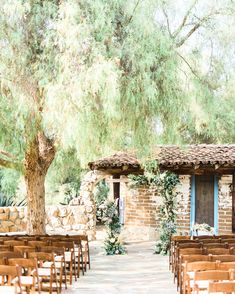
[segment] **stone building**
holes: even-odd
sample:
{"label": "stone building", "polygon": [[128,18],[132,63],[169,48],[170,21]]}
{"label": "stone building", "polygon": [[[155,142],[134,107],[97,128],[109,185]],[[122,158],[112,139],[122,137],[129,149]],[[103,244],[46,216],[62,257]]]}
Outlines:
{"label": "stone building", "polygon": [[[234,210],[235,206],[235,145],[192,145],[183,147],[175,146],[159,146],[156,150],[155,154],[153,158],[157,160],[161,170],[169,170],[179,175],[180,183],[177,188],[178,192],[177,227],[178,233],[187,234],[191,234],[193,223],[206,223],[214,227],[216,234],[229,234],[235,232],[235,214]],[[90,170],[89,175],[93,184],[101,178],[106,178],[110,185],[111,183],[113,198],[121,198],[119,210],[120,217],[124,227],[123,235],[126,240],[141,239],[152,239],[156,237],[156,230],[159,221],[157,211],[161,198],[156,192],[144,187],[136,189],[131,189],[128,184],[128,174],[137,174],[144,173],[135,155],[123,152],[119,152],[110,156],[89,163]],[[84,190],[85,195],[84,204],[86,203],[87,199],[92,200],[88,203],[93,206],[92,193],[92,188],[87,189],[88,180]],[[93,220],[88,229],[92,231],[95,225]],[[93,219],[92,214],[88,218]],[[89,211],[93,212],[94,210],[90,208]]]}
{"label": "stone building", "polygon": [[[235,145],[205,145],[175,146],[160,146],[156,148],[153,158],[157,161],[161,170],[169,170],[179,175],[180,183],[177,187],[177,200],[178,204],[177,213],[177,232],[184,234],[191,234],[193,223],[207,223],[215,228],[216,234],[230,234],[235,232]],[[90,170],[83,179],[79,198],[74,198],[68,206],[47,207],[46,223],[48,231],[52,232],[59,229],[65,232],[73,230],[77,233],[87,233],[92,240],[96,237],[96,210],[94,198],[94,189],[98,182],[105,178],[110,187],[110,196],[115,199],[119,198],[119,209],[120,219],[123,225],[123,239],[128,240],[147,240],[156,238],[156,229],[159,225],[158,209],[161,199],[157,192],[146,187],[136,189],[130,188],[128,174],[142,174],[143,170],[136,156],[130,153],[119,152],[110,156],[89,163]],[[21,231],[25,229],[26,221],[26,207],[9,207],[0,209],[0,232]]]}

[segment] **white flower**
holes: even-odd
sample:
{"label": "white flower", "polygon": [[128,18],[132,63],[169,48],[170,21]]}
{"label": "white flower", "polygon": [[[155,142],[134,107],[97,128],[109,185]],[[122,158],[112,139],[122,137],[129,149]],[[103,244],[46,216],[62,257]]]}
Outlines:
{"label": "white flower", "polygon": [[111,243],[115,243],[115,238],[111,238],[110,241]]}

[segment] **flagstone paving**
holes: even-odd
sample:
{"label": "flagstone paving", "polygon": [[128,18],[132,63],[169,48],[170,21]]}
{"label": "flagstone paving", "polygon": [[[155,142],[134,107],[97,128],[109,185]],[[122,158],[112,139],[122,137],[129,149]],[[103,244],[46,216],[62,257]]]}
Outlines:
{"label": "flagstone paving", "polygon": [[177,294],[176,287],[173,283],[173,278],[171,273],[168,269],[168,258],[163,256],[153,254],[154,242],[133,243],[126,246],[128,254],[120,256],[106,256],[102,249],[102,242],[90,242],[91,252],[91,262],[92,268],[76,282],[62,293],[73,294],[77,293],[86,294],[118,294],[150,294],[154,293],[163,294]]}

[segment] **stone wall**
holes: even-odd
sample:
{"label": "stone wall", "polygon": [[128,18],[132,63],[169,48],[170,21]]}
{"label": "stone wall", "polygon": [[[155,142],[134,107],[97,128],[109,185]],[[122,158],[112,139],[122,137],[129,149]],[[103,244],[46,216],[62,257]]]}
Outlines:
{"label": "stone wall", "polygon": [[232,176],[230,175],[225,175],[227,176],[223,176],[219,179],[218,186],[218,218],[219,234],[231,234],[232,232]]}
{"label": "stone wall", "polygon": [[191,181],[191,176],[187,175],[179,175],[180,183],[176,188],[177,196],[177,234],[187,235],[190,234],[190,209]]}
{"label": "stone wall", "polygon": [[10,232],[25,231],[26,227],[26,207],[0,207],[0,231],[1,233]]}
{"label": "stone wall", "polygon": [[[71,205],[65,206],[60,205],[56,206],[46,206],[46,226],[47,232],[59,231],[62,232],[70,231],[74,231],[79,234],[84,234],[87,230],[87,223],[88,219],[85,213],[85,207],[82,205]],[[11,232],[17,232],[26,230],[27,216],[27,207],[0,207],[0,233]]]}

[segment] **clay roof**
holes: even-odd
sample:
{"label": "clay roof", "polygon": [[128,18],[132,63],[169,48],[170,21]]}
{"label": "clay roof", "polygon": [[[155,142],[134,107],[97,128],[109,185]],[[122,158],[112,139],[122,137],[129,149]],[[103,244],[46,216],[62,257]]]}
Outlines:
{"label": "clay roof", "polygon": [[[177,165],[181,166],[186,165],[216,165],[214,164],[222,165],[226,165],[235,166],[235,144],[219,145],[200,144],[198,145],[178,146],[174,145],[166,145],[158,146],[153,153],[153,158],[157,160],[160,166],[173,166]],[[126,152],[118,152],[112,155],[89,163],[89,167],[92,169],[99,169],[116,168],[126,166],[128,167],[139,168],[140,164],[136,157],[134,153]]]}

